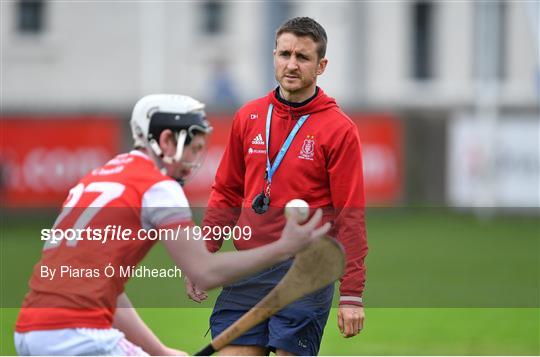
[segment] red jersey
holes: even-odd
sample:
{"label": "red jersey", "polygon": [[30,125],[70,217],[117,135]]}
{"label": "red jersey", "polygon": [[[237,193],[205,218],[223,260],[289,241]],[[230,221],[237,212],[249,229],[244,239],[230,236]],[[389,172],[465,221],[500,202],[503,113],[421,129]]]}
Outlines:
{"label": "red jersey", "polygon": [[[17,333],[38,330],[87,327],[92,328],[111,328],[117,297],[123,292],[128,276],[119,274],[120,267],[126,268],[136,266],[156,241],[137,237],[138,232],[161,227],[192,224],[189,205],[181,187],[178,183],[162,173],[151,159],[140,151],[133,151],[126,154],[120,154],[101,167],[88,174],[72,189],[54,226],[57,230],[91,229],[92,234],[82,234],[83,239],[78,240],[65,238],[54,244],[49,240],[45,245],[41,259],[36,265],[29,284],[31,290],[25,297],[16,326]],[[109,278],[104,272],[107,266],[113,266],[115,274]],[[54,277],[49,274],[43,275],[43,266],[49,269],[57,269]],[[107,234],[109,239],[104,241]]]}
{"label": "red jersey", "polygon": [[[317,93],[309,102],[299,106],[290,106],[277,96],[275,89],[266,96],[248,103],[236,112],[228,144],[218,169],[203,223],[204,226],[229,225],[251,226],[252,239],[233,241],[237,249],[248,249],[267,244],[278,239],[284,226],[283,208],[289,200],[297,198],[305,200],[313,208],[325,208],[325,220],[332,220],[334,224],[331,234],[342,243],[346,251],[346,269],[340,288],[340,303],[361,305],[365,279],[365,269],[364,260],[367,254],[367,244],[364,215],[365,204],[361,147],[357,126],[340,109],[333,98],[329,97],[318,87]],[[266,151],[266,120],[270,105],[273,106],[269,145],[269,158],[272,163],[289,133],[300,117],[310,114],[307,120],[301,127],[273,177],[270,189],[270,211],[261,215],[254,213],[251,207],[252,200],[265,189]],[[222,241],[207,241],[207,247],[212,251],[218,251]]]}

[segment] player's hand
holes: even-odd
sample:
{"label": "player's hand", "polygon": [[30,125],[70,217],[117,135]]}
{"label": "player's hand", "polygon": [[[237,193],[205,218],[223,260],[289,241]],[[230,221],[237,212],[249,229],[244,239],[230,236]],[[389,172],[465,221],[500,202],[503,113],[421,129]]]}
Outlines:
{"label": "player's hand", "polygon": [[315,213],[307,223],[300,225],[295,217],[292,215],[288,218],[281,237],[280,242],[284,245],[286,250],[289,254],[294,255],[300,251],[308,247],[310,243],[312,243],[326,234],[330,230],[331,226],[328,222],[318,228],[315,228],[320,224],[322,217],[322,209],[317,209]]}
{"label": "player's hand", "polygon": [[343,336],[343,337],[348,338],[357,335],[363,328],[365,316],[364,309],[365,308],[354,305],[340,305],[338,311],[338,323],[339,329]]}
{"label": "player's hand", "polygon": [[198,303],[200,303],[205,300],[208,296],[206,291],[200,290],[196,285],[192,283],[188,277],[185,277],[185,281],[186,291],[189,298],[194,301]]}

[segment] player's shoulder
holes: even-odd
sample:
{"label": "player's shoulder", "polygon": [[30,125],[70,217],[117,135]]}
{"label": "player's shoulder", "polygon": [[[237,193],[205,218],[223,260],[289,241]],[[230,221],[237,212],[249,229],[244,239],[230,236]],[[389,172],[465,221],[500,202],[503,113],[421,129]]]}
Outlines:
{"label": "player's shoulder", "polygon": [[141,151],[137,150],[131,150],[126,156],[125,162],[126,168],[126,174],[136,175],[138,179],[144,179],[144,181],[160,181],[168,177],[159,170],[159,169],[151,157],[145,153]]}
{"label": "player's shoulder", "polygon": [[144,192],[142,202],[142,207],[189,207],[189,203],[183,189],[179,183],[172,179],[169,178],[156,182],[152,185]]}
{"label": "player's shoulder", "polygon": [[102,166],[91,171],[87,177],[87,180],[98,181],[112,181],[121,183],[127,186],[133,187],[140,191],[144,191],[148,187],[158,182],[168,179],[168,177],[162,174],[151,158],[142,152],[137,150],[133,150],[129,152],[117,155]]}
{"label": "player's shoulder", "polygon": [[189,203],[180,184],[173,180],[169,179],[158,182],[149,188],[143,195],[141,205],[141,223],[144,228],[153,227],[159,227],[173,225],[191,224],[192,215]]}

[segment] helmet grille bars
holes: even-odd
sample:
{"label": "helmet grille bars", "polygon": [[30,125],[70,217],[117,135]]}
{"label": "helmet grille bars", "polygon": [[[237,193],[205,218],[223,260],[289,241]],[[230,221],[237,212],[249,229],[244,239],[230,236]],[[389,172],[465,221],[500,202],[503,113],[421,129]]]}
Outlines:
{"label": "helmet grille bars", "polygon": [[213,131],[204,114],[201,110],[200,112],[181,114],[175,113],[157,112],[153,113],[150,120],[148,139],[149,141],[153,139],[159,142],[159,137],[162,131],[166,129],[169,129],[176,133],[178,133],[185,129],[187,135],[184,145],[189,145],[194,134],[198,132],[207,134]]}

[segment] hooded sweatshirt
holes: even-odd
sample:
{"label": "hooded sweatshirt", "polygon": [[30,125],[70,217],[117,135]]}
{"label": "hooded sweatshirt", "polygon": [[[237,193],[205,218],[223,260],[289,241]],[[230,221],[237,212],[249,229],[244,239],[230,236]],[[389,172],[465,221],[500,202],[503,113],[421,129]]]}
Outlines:
{"label": "hooded sweatshirt", "polygon": [[[303,103],[288,103],[280,97],[278,90],[273,90],[266,96],[247,103],[235,115],[228,143],[218,169],[203,222],[203,226],[236,226],[243,229],[240,239],[233,241],[237,250],[250,249],[270,243],[280,238],[285,222],[283,208],[289,200],[297,198],[305,200],[312,210],[323,207],[324,214],[323,221],[331,221],[333,225],[329,235],[335,238],[344,246],[346,254],[346,269],[340,285],[340,304],[362,305],[362,296],[365,280],[365,269],[364,260],[367,254],[367,244],[364,214],[365,201],[363,179],[361,147],[357,127],[347,115],[343,113],[334,100],[317,87],[315,95]],[[264,214],[256,214],[251,207],[253,199],[266,188],[266,122],[270,104],[273,108],[271,115],[271,128],[269,138],[269,160],[273,163],[286,138],[300,117],[310,115],[294,138],[280,165],[274,175],[270,187],[270,209]],[[221,247],[222,241],[219,236],[206,242],[209,250],[215,252]]]}

